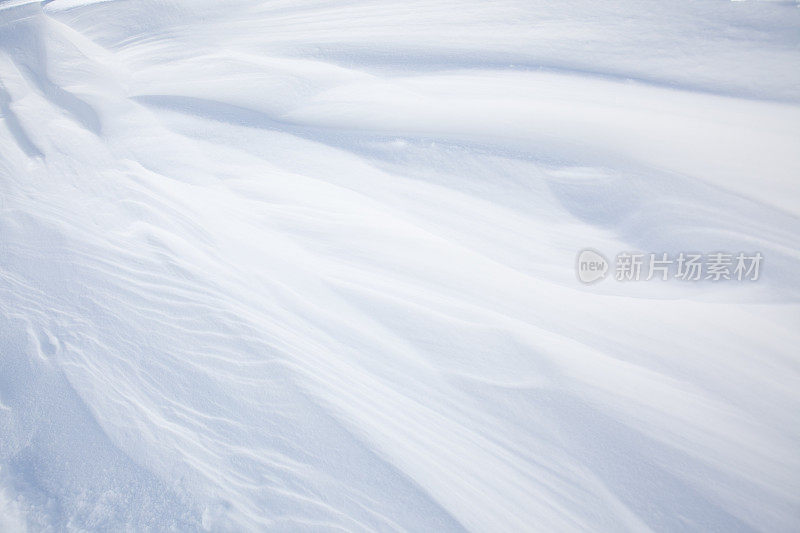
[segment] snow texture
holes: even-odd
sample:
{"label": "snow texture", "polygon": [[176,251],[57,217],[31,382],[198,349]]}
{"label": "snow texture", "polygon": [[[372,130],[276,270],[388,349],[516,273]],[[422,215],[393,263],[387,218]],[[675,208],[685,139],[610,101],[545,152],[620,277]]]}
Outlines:
{"label": "snow texture", "polygon": [[[798,531],[800,517],[800,10],[794,2],[535,1],[53,0],[0,2],[0,531],[324,531]],[[765,256],[761,280],[749,283],[615,282],[581,285],[573,272],[576,253],[587,246],[606,252],[759,251]]]}

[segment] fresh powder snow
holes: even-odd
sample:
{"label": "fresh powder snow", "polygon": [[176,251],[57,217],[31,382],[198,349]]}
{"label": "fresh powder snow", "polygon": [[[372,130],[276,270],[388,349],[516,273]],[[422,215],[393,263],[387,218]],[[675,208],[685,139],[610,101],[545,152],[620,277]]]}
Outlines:
{"label": "fresh powder snow", "polygon": [[[797,531],[800,527],[800,13],[796,2],[539,1],[107,0],[0,1],[0,532],[22,531],[542,531]],[[701,255],[706,269],[695,280],[679,276],[689,255]],[[647,271],[651,255],[671,261],[663,276]],[[732,261],[728,274],[715,281],[710,261]],[[739,253],[751,259],[747,273],[733,270]]]}

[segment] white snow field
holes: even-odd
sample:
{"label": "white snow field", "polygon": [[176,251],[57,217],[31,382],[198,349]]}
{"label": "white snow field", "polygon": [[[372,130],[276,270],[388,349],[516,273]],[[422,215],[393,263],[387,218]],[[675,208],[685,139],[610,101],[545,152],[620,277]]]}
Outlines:
{"label": "white snow field", "polygon": [[[0,2],[0,531],[716,531],[800,531],[800,10],[795,2],[538,1],[53,0]],[[575,255],[586,247],[604,252],[760,252],[764,258],[758,281],[577,281]]]}

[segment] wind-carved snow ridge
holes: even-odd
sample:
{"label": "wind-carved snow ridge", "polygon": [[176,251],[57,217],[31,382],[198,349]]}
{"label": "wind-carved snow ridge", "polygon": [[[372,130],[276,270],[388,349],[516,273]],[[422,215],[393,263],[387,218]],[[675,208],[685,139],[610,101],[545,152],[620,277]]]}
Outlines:
{"label": "wind-carved snow ridge", "polygon": [[[790,2],[599,3],[501,2],[92,1],[54,0],[0,3],[0,530],[114,530],[581,531],[794,531],[800,527],[800,328],[800,187],[800,11]],[[573,268],[577,252],[588,247],[604,252],[759,251],[765,257],[760,280],[748,283],[578,283]]]}

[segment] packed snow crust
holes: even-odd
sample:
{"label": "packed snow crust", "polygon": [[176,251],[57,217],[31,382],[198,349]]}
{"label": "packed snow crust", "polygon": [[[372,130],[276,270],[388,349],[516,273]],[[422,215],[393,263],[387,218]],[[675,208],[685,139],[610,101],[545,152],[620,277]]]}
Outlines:
{"label": "packed snow crust", "polygon": [[[376,1],[49,0],[0,2],[0,531],[257,531],[798,531],[800,518],[800,11],[794,2]],[[765,256],[762,278],[752,283],[615,282],[584,286],[574,276],[575,255],[586,246],[606,252],[759,251]]]}

